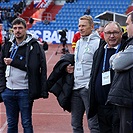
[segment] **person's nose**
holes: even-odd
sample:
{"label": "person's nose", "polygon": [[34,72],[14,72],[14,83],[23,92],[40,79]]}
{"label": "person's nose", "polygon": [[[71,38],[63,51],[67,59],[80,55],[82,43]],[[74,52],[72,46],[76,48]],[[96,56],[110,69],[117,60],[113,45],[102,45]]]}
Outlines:
{"label": "person's nose", "polygon": [[82,31],[83,27],[81,27],[83,26],[79,27],[79,31]]}
{"label": "person's nose", "polygon": [[114,33],[112,33],[111,32],[110,37],[114,37]]}

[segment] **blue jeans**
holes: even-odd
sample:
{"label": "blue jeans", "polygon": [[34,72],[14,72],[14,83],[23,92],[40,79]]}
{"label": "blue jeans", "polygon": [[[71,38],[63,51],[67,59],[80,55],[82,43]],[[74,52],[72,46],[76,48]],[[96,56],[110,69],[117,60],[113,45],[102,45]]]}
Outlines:
{"label": "blue jeans", "polygon": [[4,102],[6,108],[6,112],[8,125],[8,129],[7,133],[18,133],[18,127],[19,111],[21,114],[22,124],[24,131],[24,133],[33,133],[32,118],[32,111],[33,101],[29,101],[29,99],[28,90],[11,90],[7,88],[7,89],[4,90],[1,95]]}
{"label": "blue jeans", "polygon": [[[88,92],[90,92],[85,88],[80,88],[82,89],[74,90],[73,91],[73,92],[71,100],[71,124],[73,128],[73,133],[84,133],[83,126],[83,117],[86,110],[86,114],[88,114],[89,100],[89,96]],[[88,120],[88,126],[90,130],[90,133],[100,133],[99,128],[98,120],[97,116],[94,116],[94,117]]]}

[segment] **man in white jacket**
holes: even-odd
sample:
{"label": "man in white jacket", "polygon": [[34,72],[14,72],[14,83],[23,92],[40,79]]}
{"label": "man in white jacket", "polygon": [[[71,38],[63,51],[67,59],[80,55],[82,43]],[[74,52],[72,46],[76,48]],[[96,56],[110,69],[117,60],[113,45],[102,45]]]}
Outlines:
{"label": "man in white jacket", "polygon": [[[79,30],[81,37],[77,42],[75,50],[75,65],[73,66],[71,66],[71,64],[68,65],[66,70],[67,70],[68,73],[73,73],[74,71],[74,85],[71,100],[71,122],[73,129],[73,133],[84,133],[83,126],[83,118],[85,111],[88,113],[89,99],[88,90],[88,86],[90,78],[90,74],[92,66],[94,52],[96,51],[99,46],[100,38],[99,34],[97,32],[93,32],[94,26],[93,20],[91,16],[87,15],[85,15],[79,18],[79,25],[78,23]],[[99,128],[97,120],[97,117],[93,118],[88,120],[88,125],[91,132],[92,133],[99,133]]]}

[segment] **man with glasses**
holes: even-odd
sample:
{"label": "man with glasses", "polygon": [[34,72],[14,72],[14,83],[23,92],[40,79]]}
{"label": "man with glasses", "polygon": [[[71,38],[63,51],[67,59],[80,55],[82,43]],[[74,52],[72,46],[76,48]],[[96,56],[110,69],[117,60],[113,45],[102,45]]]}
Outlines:
{"label": "man with glasses", "polygon": [[90,91],[90,106],[89,111],[88,118],[90,118],[96,114],[98,115],[98,119],[100,130],[101,133],[119,133],[119,119],[117,115],[117,112],[113,105],[105,105],[108,95],[114,74],[114,71],[112,70],[112,66],[109,65],[109,62],[110,56],[116,53],[121,49],[122,29],[119,23],[110,21],[112,22],[108,22],[104,27],[104,35],[105,43],[104,41],[96,52],[95,51],[94,57],[94,61],[92,67],[90,85],[89,83]]}
{"label": "man with glasses", "polygon": [[111,56],[110,60],[110,64],[112,65],[113,70],[115,70],[115,75],[113,79],[112,85],[109,93],[107,102],[112,104],[115,105],[118,111],[119,116],[120,120],[120,129],[119,133],[133,133],[133,12],[130,12],[128,16],[126,21],[127,27],[126,25],[127,30],[128,38],[126,42],[127,45],[124,50],[116,54]]}

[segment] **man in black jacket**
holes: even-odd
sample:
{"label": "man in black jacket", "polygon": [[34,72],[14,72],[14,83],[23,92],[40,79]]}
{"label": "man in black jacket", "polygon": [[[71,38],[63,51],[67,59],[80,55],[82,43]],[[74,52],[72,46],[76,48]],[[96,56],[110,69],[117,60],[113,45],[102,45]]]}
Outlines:
{"label": "man in black jacket", "polygon": [[118,133],[119,131],[119,119],[116,118],[118,118],[115,111],[114,106],[110,105],[105,105],[110,88],[114,73],[114,72],[109,64],[109,60],[111,55],[118,52],[121,48],[121,44],[120,46],[122,35],[122,30],[118,22],[108,22],[104,27],[104,33],[105,43],[104,41],[96,52],[95,51],[94,57],[94,61],[92,67],[90,85],[90,104],[88,117],[90,118],[96,114],[98,115],[98,119],[100,130],[101,133]]}
{"label": "man in black jacket", "polygon": [[47,73],[46,62],[45,56],[43,50],[37,42],[32,36],[32,35],[26,33],[26,23],[24,19],[20,18],[17,18],[12,22],[14,35],[2,48],[2,51],[0,59],[0,91],[2,99],[4,102],[6,108],[6,112],[8,125],[7,133],[18,133],[18,124],[19,112],[21,113],[22,123],[23,129],[24,127],[24,132],[29,133],[33,133],[32,118],[32,112],[33,100],[41,97],[41,92],[43,88],[43,97],[46,98],[48,97],[48,92],[45,90],[44,85],[47,77],[46,74]]}
{"label": "man in black jacket", "polygon": [[110,60],[110,64],[111,64],[113,69],[115,70],[115,74],[110,91],[108,97],[107,103],[112,103],[110,104],[116,105],[116,107],[118,110],[118,112],[120,120],[120,132],[118,133],[133,133],[133,94],[133,12],[128,15],[126,23],[127,25],[127,29],[128,39],[126,42],[127,46],[126,47],[123,51],[111,56]]}

